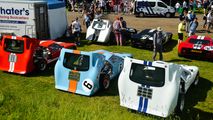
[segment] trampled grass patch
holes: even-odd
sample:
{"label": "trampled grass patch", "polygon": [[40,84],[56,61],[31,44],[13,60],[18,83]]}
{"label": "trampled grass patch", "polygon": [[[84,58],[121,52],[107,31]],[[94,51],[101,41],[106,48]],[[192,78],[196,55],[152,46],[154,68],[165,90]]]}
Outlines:
{"label": "trampled grass patch", "polygon": [[[118,120],[149,120],[162,119],[157,117],[149,115],[139,113],[135,112],[131,112],[126,108],[120,106],[119,99],[117,84],[117,78],[113,81],[108,91],[100,92],[91,97],[87,97],[74,94],[62,91],[55,89],[54,74],[54,66],[51,66],[49,69],[42,73],[33,73],[26,76],[8,73],[4,72],[0,72],[0,120],[9,119],[34,119],[32,120],[39,119],[72,120]],[[209,61],[194,60],[186,58],[178,57],[177,52],[177,36],[174,36],[172,41],[167,45],[164,53],[163,53],[165,61],[172,62],[180,64],[195,65],[199,67],[200,71],[200,79],[198,87],[192,87],[188,92],[186,96],[186,107],[184,113],[180,115],[173,114],[166,119],[213,119],[213,88],[213,63]],[[133,54],[134,58],[148,60],[152,60],[152,51],[143,49],[133,48],[130,46],[119,46],[111,45],[109,46],[93,44],[88,44],[87,41],[83,41],[83,45],[77,49],[87,51],[102,49],[114,52],[131,53]]]}

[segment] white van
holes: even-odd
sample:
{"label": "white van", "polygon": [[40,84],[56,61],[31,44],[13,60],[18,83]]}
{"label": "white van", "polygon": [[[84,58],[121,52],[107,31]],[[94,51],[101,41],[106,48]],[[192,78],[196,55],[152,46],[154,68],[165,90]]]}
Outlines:
{"label": "white van", "polygon": [[39,39],[55,39],[60,37],[64,34],[66,30],[68,25],[67,21],[66,10],[64,0],[12,0],[0,0],[0,33],[13,33],[16,35],[20,36],[27,35],[27,36]]}
{"label": "white van", "polygon": [[139,17],[148,16],[164,16],[168,18],[176,16],[175,15],[175,8],[172,7],[163,2],[164,1],[158,0],[135,0],[135,11],[134,11],[136,16],[141,16]]}

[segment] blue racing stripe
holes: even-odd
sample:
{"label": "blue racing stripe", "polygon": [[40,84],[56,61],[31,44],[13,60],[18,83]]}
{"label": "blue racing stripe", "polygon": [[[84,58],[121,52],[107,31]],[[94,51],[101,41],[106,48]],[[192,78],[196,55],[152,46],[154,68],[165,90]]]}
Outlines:
{"label": "blue racing stripe", "polygon": [[143,98],[141,96],[139,100],[138,112],[142,112],[143,100]]}
{"label": "blue racing stripe", "polygon": [[144,61],[144,65],[147,65],[147,61]]}
{"label": "blue racing stripe", "polygon": [[146,113],[148,104],[148,100],[149,99],[145,98],[144,103],[143,112]]}
{"label": "blue racing stripe", "polygon": [[150,62],[149,61],[148,66],[152,66],[152,62]]}

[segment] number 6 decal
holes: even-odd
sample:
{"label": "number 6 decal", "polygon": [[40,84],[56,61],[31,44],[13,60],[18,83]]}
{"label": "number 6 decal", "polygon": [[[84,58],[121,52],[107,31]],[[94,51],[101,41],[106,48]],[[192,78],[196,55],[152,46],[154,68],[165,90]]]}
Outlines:
{"label": "number 6 decal", "polygon": [[86,81],[83,82],[85,83],[83,83],[85,87],[89,88],[87,89],[92,89],[92,85]]}
{"label": "number 6 decal", "polygon": [[89,79],[85,79],[82,83],[82,87],[85,92],[91,92],[94,86],[94,85],[93,81]]}

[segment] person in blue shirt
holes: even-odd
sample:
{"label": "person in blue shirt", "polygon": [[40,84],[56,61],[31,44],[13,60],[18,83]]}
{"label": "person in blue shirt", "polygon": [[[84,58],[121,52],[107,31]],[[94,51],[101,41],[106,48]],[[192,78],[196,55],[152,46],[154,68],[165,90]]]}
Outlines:
{"label": "person in blue shirt", "polygon": [[189,30],[189,35],[188,33],[189,38],[191,35],[195,35],[196,29],[198,26],[198,21],[197,20],[199,19],[195,18],[190,24],[189,27],[190,25]]}

